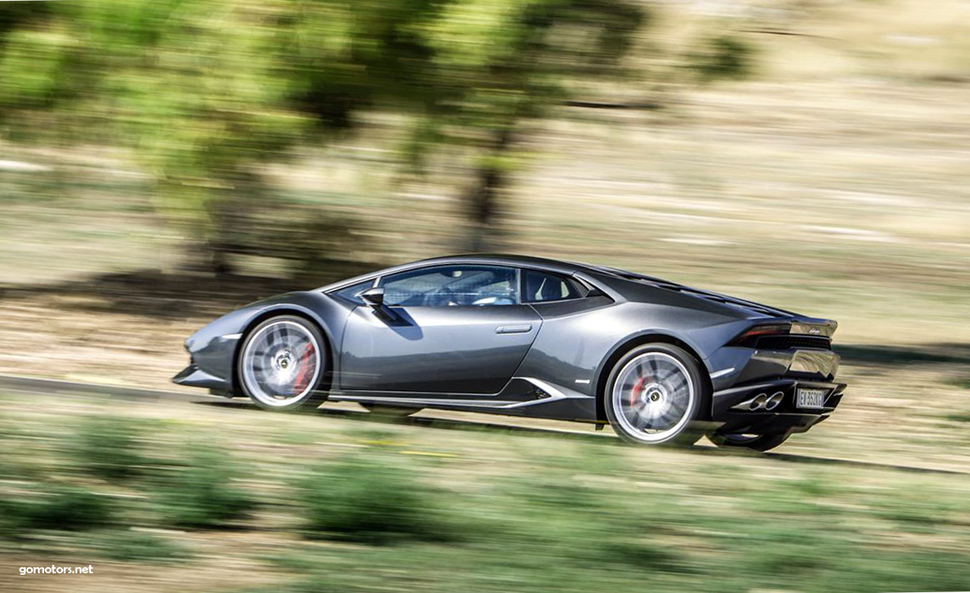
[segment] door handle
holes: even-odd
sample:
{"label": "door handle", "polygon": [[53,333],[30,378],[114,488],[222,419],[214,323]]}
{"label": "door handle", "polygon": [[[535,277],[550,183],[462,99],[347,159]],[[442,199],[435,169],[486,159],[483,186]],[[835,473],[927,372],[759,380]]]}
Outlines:
{"label": "door handle", "polygon": [[507,334],[526,333],[530,332],[532,328],[532,324],[524,324],[522,325],[512,325],[500,326],[496,328],[495,333],[498,334]]}

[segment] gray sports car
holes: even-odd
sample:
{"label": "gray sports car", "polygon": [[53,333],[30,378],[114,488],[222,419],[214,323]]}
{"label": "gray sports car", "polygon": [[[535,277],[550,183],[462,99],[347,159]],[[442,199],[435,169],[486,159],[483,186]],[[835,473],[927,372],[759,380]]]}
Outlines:
{"label": "gray sports car", "polygon": [[613,268],[520,256],[470,255],[430,259],[382,270],[309,291],[289,293],[247,305],[212,322],[185,341],[192,361],[172,380],[179,384],[202,387],[229,397],[247,396],[260,407],[277,411],[317,405],[325,400],[357,402],[373,410],[410,414],[424,407],[610,424],[619,436],[633,443],[693,443],[704,432],[718,445],[767,450],[827,418],[840,402],[845,385],[835,382],[839,359],[830,346],[836,323]]}

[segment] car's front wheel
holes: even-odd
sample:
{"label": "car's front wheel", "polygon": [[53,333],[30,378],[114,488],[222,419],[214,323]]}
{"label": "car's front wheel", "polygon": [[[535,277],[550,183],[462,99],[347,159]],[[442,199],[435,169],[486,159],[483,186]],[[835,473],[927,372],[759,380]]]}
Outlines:
{"label": "car's front wheel", "polygon": [[701,369],[692,356],[679,347],[663,343],[655,343],[635,348],[622,357],[615,366],[607,382],[605,394],[605,406],[609,422],[619,436],[629,442],[641,444],[670,444],[686,446],[694,443],[700,436],[692,426],[692,422],[698,419],[707,400],[706,384],[702,379]]}
{"label": "car's front wheel", "polygon": [[248,333],[240,351],[237,367],[242,389],[259,407],[272,410],[289,410],[306,405],[316,407],[326,398],[326,394],[317,390],[326,371],[325,339],[315,325],[301,317],[290,315],[280,315],[265,320]]}

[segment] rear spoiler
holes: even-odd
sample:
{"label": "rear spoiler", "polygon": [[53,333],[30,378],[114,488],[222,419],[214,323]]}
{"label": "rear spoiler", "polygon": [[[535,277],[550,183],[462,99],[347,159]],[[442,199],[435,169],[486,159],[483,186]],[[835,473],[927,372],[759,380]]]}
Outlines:
{"label": "rear spoiler", "polygon": [[831,337],[838,328],[838,324],[835,320],[813,319],[797,319],[792,321],[790,333],[795,334]]}

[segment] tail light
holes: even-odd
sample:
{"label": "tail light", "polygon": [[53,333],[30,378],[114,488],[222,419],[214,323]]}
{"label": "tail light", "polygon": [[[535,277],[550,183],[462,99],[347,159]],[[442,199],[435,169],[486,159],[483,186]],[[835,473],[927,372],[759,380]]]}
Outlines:
{"label": "tail light", "polygon": [[744,345],[757,338],[765,336],[778,335],[786,335],[790,333],[791,323],[774,323],[772,324],[756,325],[744,331],[731,341],[729,345]]}

